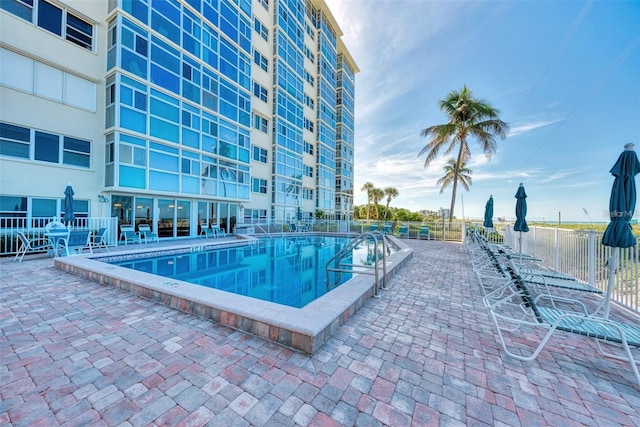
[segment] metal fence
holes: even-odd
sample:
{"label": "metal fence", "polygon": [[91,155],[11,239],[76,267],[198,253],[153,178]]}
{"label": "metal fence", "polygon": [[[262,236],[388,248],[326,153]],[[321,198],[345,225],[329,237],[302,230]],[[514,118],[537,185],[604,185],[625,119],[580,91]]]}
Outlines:
{"label": "metal fence", "polygon": [[[424,234],[420,234],[421,228],[425,226],[429,227],[429,239],[463,242],[468,229],[482,229],[490,241],[509,244],[516,251],[521,251],[542,259],[545,265],[556,270],[573,276],[603,290],[607,288],[609,277],[609,258],[613,255],[612,248],[601,245],[602,233],[593,231],[573,230],[544,227],[532,227],[528,233],[514,232],[511,224],[498,224],[488,233],[480,224],[458,221],[410,222],[358,221],[334,221],[314,220],[295,225],[305,225],[304,229],[315,232],[359,234],[369,231],[374,227],[381,231],[386,231],[399,237],[400,226],[407,226],[409,239],[425,238]],[[640,270],[640,246],[637,246],[620,250],[619,264],[614,279],[614,290],[612,299],[621,305],[640,314],[640,288],[638,279]],[[25,231],[32,234],[42,234],[46,225],[53,218],[0,218],[0,255],[14,254],[17,250],[16,231]],[[108,227],[107,242],[111,245],[116,245],[118,240],[117,218],[77,218],[73,224],[74,229],[87,229],[96,231],[103,227]],[[252,235],[288,233],[294,230],[290,223],[279,221],[262,221],[253,223],[237,224],[243,229],[250,225]]]}
{"label": "metal fence", "polygon": [[640,288],[638,278],[640,266],[640,248],[638,243],[633,247],[622,249],[613,248],[602,245],[602,232],[541,227],[531,227],[529,232],[525,233],[515,232],[511,225],[506,225],[503,231],[505,236],[504,241],[516,251],[527,253],[543,260],[544,264],[558,271],[569,274],[602,290],[606,290],[609,280],[610,270],[609,265],[610,259],[614,252],[620,250],[618,268],[615,272],[612,299],[621,305],[635,312],[640,314]]}
{"label": "metal fence", "polygon": [[[28,237],[43,236],[47,223],[60,220],[56,218],[46,217],[30,217],[28,218],[0,218],[0,255],[8,255],[16,253],[19,246],[17,232],[24,232]],[[96,233],[100,228],[106,228],[108,229],[105,239],[108,245],[116,245],[118,239],[117,218],[91,217],[86,217],[82,218],[76,218],[70,225],[73,230],[88,230]]]}

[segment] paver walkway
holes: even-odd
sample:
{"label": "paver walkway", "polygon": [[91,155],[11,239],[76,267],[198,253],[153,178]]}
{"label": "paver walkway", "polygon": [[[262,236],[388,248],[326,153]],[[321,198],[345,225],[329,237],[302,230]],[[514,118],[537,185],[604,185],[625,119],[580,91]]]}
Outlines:
{"label": "paver walkway", "polygon": [[310,357],[246,334],[56,270],[51,259],[28,257],[20,264],[0,258],[0,425],[19,426],[91,425],[280,426],[467,426],[640,426],[640,393],[627,364],[597,357],[593,341],[568,335],[553,339],[535,362],[523,363],[503,355],[486,311],[482,304],[466,252],[460,244],[431,241],[407,241],[416,250],[408,265],[392,278],[381,299],[372,299],[317,353]]}

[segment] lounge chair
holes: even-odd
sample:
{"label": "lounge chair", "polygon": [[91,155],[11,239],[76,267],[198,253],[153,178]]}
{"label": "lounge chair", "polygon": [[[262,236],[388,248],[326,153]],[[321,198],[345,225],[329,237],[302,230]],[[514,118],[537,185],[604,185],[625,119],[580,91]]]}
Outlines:
{"label": "lounge chair", "polygon": [[425,240],[430,240],[430,230],[428,226],[423,226],[425,225],[421,226],[420,227],[418,234],[418,238],[419,240],[423,238],[427,239]]}
{"label": "lounge chair", "polygon": [[[631,347],[640,348],[640,323],[628,324],[589,314],[585,305],[574,299],[542,294],[534,297],[525,280],[512,271],[512,281],[507,285],[485,296],[483,300],[489,311],[496,328],[503,349],[508,356],[525,361],[530,361],[536,358],[556,331],[562,331],[595,339],[598,352],[607,357],[629,362],[638,384],[640,384],[639,362],[635,360]],[[547,330],[540,340],[527,345],[526,339],[532,340],[537,335],[528,332],[532,329]],[[623,350],[615,354],[604,350],[603,343]],[[514,340],[505,339],[506,334],[513,334]],[[571,308],[575,307],[578,309],[558,308],[560,304]]]}
{"label": "lounge chair", "polygon": [[88,243],[89,250],[92,254],[94,249],[106,249],[109,253],[109,248],[107,243],[106,236],[109,228],[100,228],[97,233],[91,236]]}
{"label": "lounge chair", "polygon": [[409,238],[409,231],[408,226],[404,225],[400,225],[398,231],[398,236],[401,238]]}
{"label": "lounge chair", "polygon": [[384,224],[383,229],[384,234],[390,234],[392,233],[393,225],[391,224]]}
{"label": "lounge chair", "polygon": [[289,231],[292,232],[298,232],[300,231],[295,223],[290,223],[289,226]]}
{"label": "lounge chair", "polygon": [[311,224],[301,224],[299,228],[301,232],[307,232],[311,231]]}
{"label": "lounge chair", "polygon": [[138,228],[141,240],[144,240],[145,243],[149,243],[147,242],[152,241],[158,242],[159,240],[158,235],[157,233],[152,231],[149,224],[139,224]]}
{"label": "lounge chair", "polygon": [[128,243],[134,243],[141,244],[141,239],[140,234],[136,233],[134,226],[128,225],[121,226],[120,240],[124,240],[125,245],[128,245]]}
{"label": "lounge chair", "polygon": [[603,290],[590,285],[575,278],[571,277],[559,277],[549,276],[538,273],[524,273],[520,272],[521,278],[529,284],[532,284],[539,288],[545,288],[547,289],[542,291],[550,294],[549,287],[565,289],[569,291],[590,292],[588,293],[602,294]]}
{"label": "lounge chair", "polygon": [[377,225],[379,224],[373,223],[371,225],[370,223],[369,229],[368,231],[370,232],[377,231],[379,226]]}
{"label": "lounge chair", "polygon": [[13,260],[16,261],[21,262],[23,258],[26,253],[33,253],[49,251],[53,250],[53,246],[47,237],[38,237],[28,238],[25,234],[25,232],[17,232],[18,241],[20,245]]}

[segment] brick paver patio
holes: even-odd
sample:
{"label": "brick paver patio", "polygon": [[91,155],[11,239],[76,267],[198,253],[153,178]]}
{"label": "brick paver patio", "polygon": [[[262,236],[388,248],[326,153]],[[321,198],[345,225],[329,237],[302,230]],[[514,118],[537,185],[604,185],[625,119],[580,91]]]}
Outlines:
{"label": "brick paver patio", "polygon": [[0,258],[0,425],[21,426],[89,425],[282,426],[467,426],[640,426],[640,391],[626,363],[598,357],[593,341],[559,333],[535,361],[524,363],[504,356],[481,298],[466,252],[460,244],[431,241],[407,241],[416,250],[408,265],[392,278],[382,298],[370,300],[315,356],[301,354],[267,341],[56,270],[50,258],[28,255],[22,263]]}

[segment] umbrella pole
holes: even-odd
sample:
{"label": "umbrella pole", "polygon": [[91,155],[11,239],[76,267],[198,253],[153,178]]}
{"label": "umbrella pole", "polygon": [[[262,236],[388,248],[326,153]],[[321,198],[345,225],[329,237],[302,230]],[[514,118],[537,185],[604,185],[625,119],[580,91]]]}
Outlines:
{"label": "umbrella pole", "polygon": [[620,248],[615,248],[614,252],[609,259],[609,276],[607,290],[604,302],[603,304],[604,308],[603,317],[608,320],[609,314],[611,298],[614,285],[615,281],[615,272],[618,268],[620,252]]}
{"label": "umbrella pole", "polygon": [[519,248],[520,262],[522,262],[522,231],[520,231],[519,234],[519,239],[518,237],[519,243]]}

